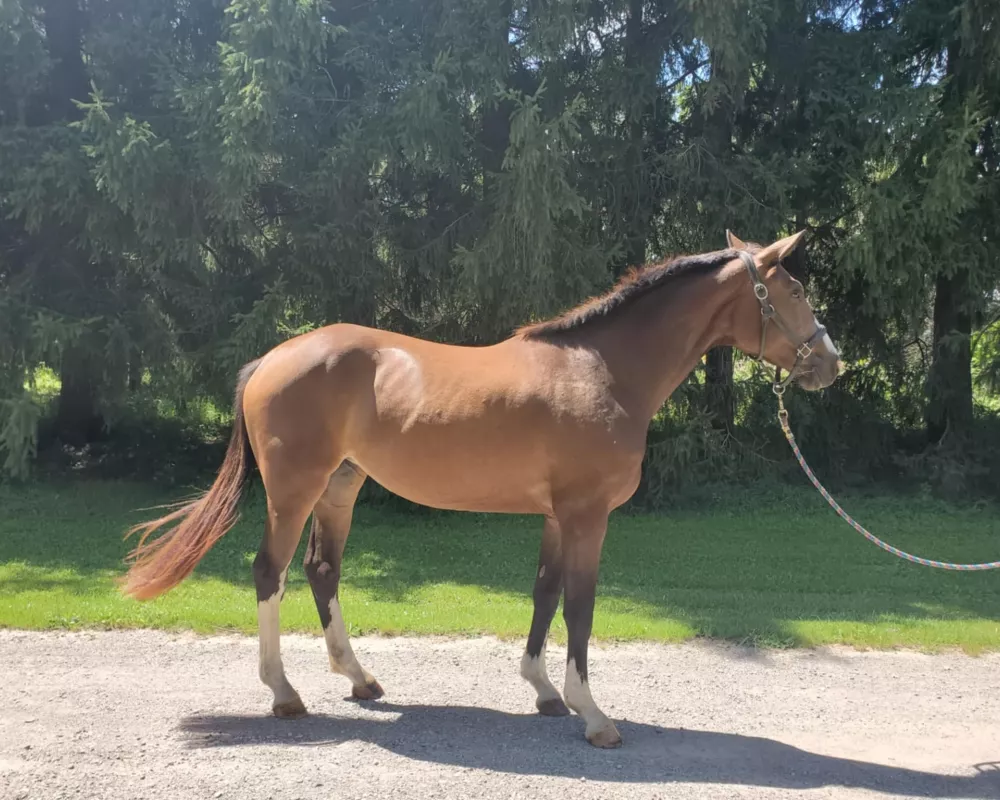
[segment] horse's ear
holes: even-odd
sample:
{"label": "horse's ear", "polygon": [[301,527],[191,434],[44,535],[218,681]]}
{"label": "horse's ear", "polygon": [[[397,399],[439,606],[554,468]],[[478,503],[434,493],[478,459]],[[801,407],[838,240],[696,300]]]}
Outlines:
{"label": "horse's ear", "polygon": [[806,230],[801,230],[794,235],[778,240],[757,253],[757,259],[764,268],[775,266],[782,261],[799,246],[805,236]]}
{"label": "horse's ear", "polygon": [[726,232],[727,244],[730,249],[741,250],[747,250],[748,248],[747,244],[729,230],[727,228]]}

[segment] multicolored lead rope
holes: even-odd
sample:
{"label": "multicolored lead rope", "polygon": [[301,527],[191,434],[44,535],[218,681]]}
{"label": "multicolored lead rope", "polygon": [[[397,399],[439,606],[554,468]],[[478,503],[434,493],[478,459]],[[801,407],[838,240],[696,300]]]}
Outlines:
{"label": "multicolored lead rope", "polygon": [[926,559],[907,553],[884,542],[869,532],[844,511],[818,480],[806,462],[799,449],[789,426],[788,413],[784,407],[782,393],[776,391],[779,408],[778,417],[784,434],[805,474],[820,493],[841,518],[867,539],[893,555],[911,562],[934,568],[957,571],[976,571],[1000,569],[1000,561],[971,564],[959,564]]}

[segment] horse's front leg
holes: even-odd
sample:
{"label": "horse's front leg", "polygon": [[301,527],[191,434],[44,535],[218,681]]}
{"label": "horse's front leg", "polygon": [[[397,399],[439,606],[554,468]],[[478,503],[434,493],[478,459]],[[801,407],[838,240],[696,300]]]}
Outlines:
{"label": "horse's front leg", "polygon": [[603,748],[613,748],[622,745],[621,736],[613,723],[598,707],[593,699],[589,688],[587,663],[589,639],[591,634],[599,564],[607,523],[607,510],[572,516],[565,520],[560,518],[563,552],[564,614],[568,635],[567,667],[564,691],[565,704],[584,719],[586,726],[585,737],[592,745]]}

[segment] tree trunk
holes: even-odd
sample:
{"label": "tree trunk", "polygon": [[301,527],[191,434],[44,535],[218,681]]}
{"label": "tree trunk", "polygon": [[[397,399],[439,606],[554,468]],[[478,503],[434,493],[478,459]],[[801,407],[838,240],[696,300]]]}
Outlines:
{"label": "tree trunk", "polygon": [[[744,76],[728,76],[719,69],[717,57],[713,52],[711,80],[725,86],[714,107],[705,117],[705,140],[710,153],[714,156],[716,169],[720,175],[733,154],[733,136],[736,108],[736,92],[741,89]],[[721,430],[732,430],[735,423],[735,392],[733,378],[734,353],[732,346],[715,347],[707,354],[705,378],[705,406],[712,418],[712,426]],[[725,198],[719,198],[720,217],[724,218]],[[732,221],[728,224],[734,225],[738,221]]]}
{"label": "tree trunk", "polygon": [[930,443],[939,443],[945,436],[963,438],[969,434],[973,417],[973,401],[971,363],[971,349],[972,315],[967,307],[969,275],[965,269],[952,276],[939,275],[936,282],[933,328],[933,358],[928,378],[928,403],[925,419]]}
{"label": "tree trunk", "polygon": [[89,97],[89,83],[82,56],[83,16],[78,0],[43,0],[42,5],[47,47],[52,66],[49,75],[48,117],[50,121],[80,119],[81,113],[74,101],[86,101]]}
{"label": "tree trunk", "polygon": [[[971,366],[971,336],[973,320],[971,310],[970,275],[967,267],[960,267],[953,275],[939,274],[936,279],[933,325],[932,361],[927,380],[928,403],[925,415],[928,439],[933,445],[946,438],[961,440],[970,434],[973,415],[973,400]],[[952,112],[961,107],[971,83],[968,64],[963,61],[961,43],[957,37],[948,44],[946,73],[951,80],[941,104]],[[971,154],[976,157],[974,146]]]}
{"label": "tree trunk", "polygon": [[99,411],[97,385],[95,381],[91,363],[83,349],[71,346],[64,352],[60,372],[61,385],[53,435],[64,443],[79,447],[100,437],[104,429],[103,419]]}
{"label": "tree trunk", "polygon": [[621,255],[611,262],[610,267],[617,278],[629,269],[645,265],[648,257],[647,249],[653,230],[653,218],[658,206],[654,187],[650,179],[651,169],[647,161],[647,153],[656,148],[657,102],[661,51],[650,37],[644,14],[644,0],[628,0],[625,22],[624,51],[625,88],[618,102],[627,135],[622,160],[623,182],[619,183],[608,200],[612,221],[623,245]]}
{"label": "tree trunk", "polygon": [[128,371],[127,386],[129,393],[135,393],[139,391],[142,385],[143,369],[143,360],[140,352],[135,352],[128,366]]}
{"label": "tree trunk", "polygon": [[[78,0],[43,0],[42,5],[48,54],[52,62],[49,79],[46,120],[49,124],[80,119],[81,113],[74,101],[85,101],[89,94],[89,82],[82,54],[83,16]],[[60,371],[61,385],[53,434],[64,442],[79,446],[100,436],[104,427],[98,404],[99,375],[95,372],[93,360],[88,359],[86,345],[72,345],[64,352]],[[83,255],[67,244],[66,258],[83,259]]]}
{"label": "tree trunk", "polygon": [[733,368],[734,360],[732,347],[715,347],[708,352],[706,359],[706,409],[712,416],[712,426],[720,430],[733,430],[735,414],[735,397],[733,379]]}
{"label": "tree trunk", "polygon": [[[625,269],[641,266],[645,263],[647,243],[649,236],[651,210],[648,206],[645,184],[647,179],[643,159],[646,138],[643,114],[646,104],[638,104],[631,98],[623,98],[627,104],[628,128],[627,174],[630,184],[623,200],[625,247]],[[636,84],[647,77],[642,72],[644,65],[643,51],[644,41],[643,18],[643,0],[629,0],[625,36],[625,65],[631,83]]]}
{"label": "tree trunk", "polygon": [[[513,111],[513,105],[510,101],[494,99],[494,101],[484,109],[480,141],[482,149],[481,163],[483,172],[484,199],[488,205],[492,198],[495,187],[495,176],[501,172],[504,158],[509,144],[510,128],[510,117]],[[504,66],[504,89],[509,85],[509,54],[510,50],[509,37],[512,0],[504,0],[498,6],[497,31],[498,40],[494,43],[499,52],[507,54],[507,62]]]}

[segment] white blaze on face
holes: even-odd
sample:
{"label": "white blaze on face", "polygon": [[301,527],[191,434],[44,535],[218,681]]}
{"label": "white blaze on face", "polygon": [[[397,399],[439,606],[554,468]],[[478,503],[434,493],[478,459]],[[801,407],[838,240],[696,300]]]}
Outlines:
{"label": "white blaze on face", "polygon": [[[824,331],[821,341],[823,346],[831,357],[839,358],[840,354],[828,332]],[[821,327],[821,323],[814,313],[813,319],[814,331]]]}

